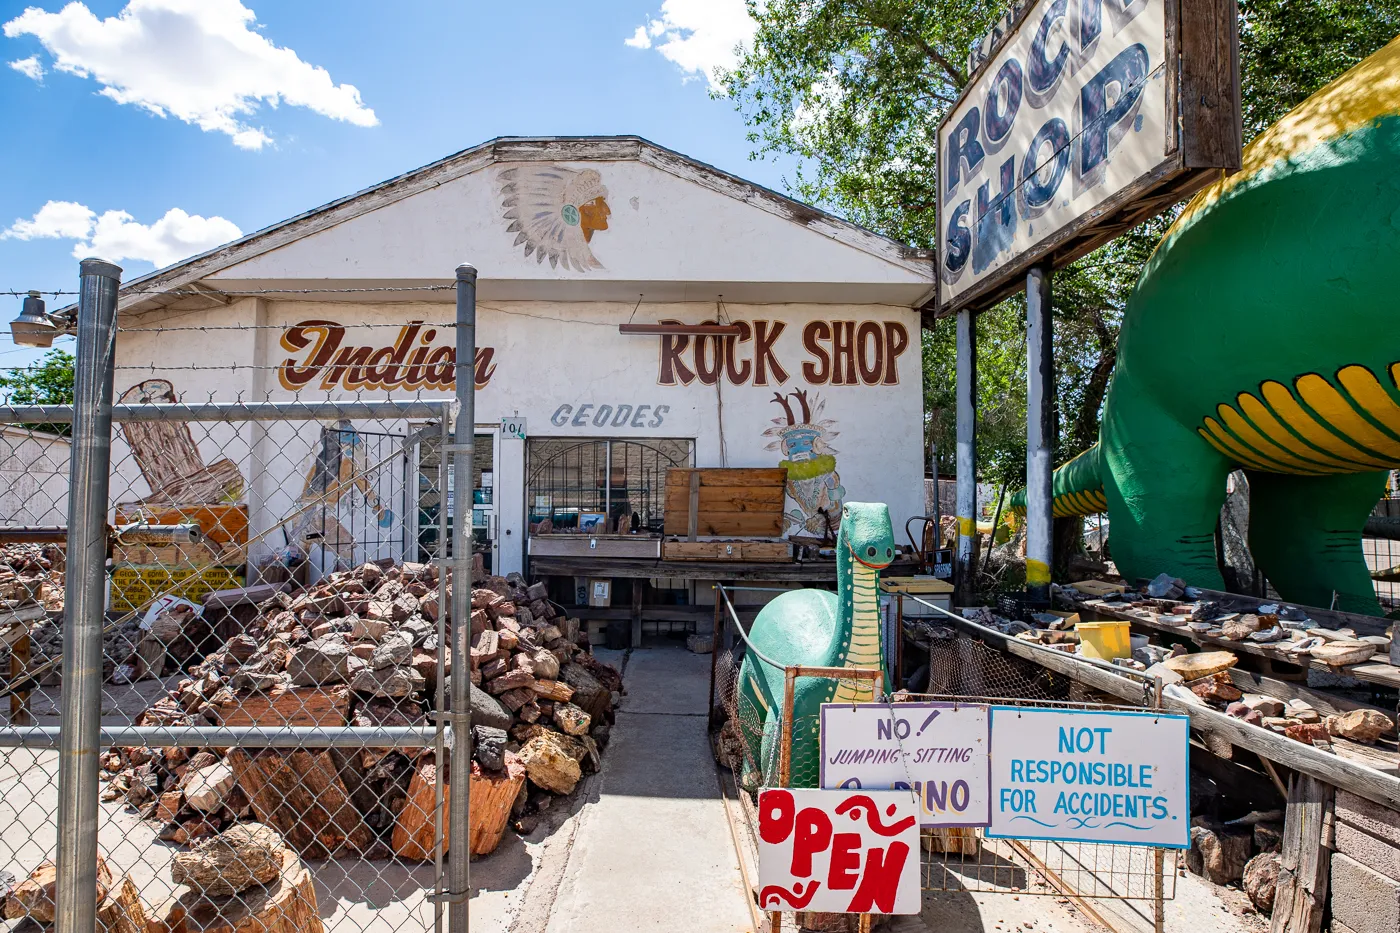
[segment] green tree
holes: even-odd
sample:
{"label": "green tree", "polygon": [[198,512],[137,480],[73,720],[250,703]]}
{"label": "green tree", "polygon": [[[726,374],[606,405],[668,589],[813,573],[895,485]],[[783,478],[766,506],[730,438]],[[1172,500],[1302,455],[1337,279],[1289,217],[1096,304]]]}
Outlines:
{"label": "green tree", "polygon": [[[0,394],[8,404],[23,405],[71,405],[74,400],[74,356],[61,349],[52,349],[32,366],[0,372]],[[71,431],[71,424],[27,424],[27,428],[67,436]]]}
{"label": "green tree", "polygon": [[[935,129],[965,83],[966,54],[1006,8],[986,0],[766,0],[747,0],[758,28],[752,45],[720,79],[747,121],[755,159],[776,153],[798,157],[801,166],[788,185],[794,195],[910,245],[931,248],[935,245]],[[1361,0],[1240,0],[1243,119],[1246,140],[1400,32],[1400,4]],[[1065,460],[1096,441],[1103,400],[1116,360],[1116,341],[1125,303],[1146,259],[1175,212],[1168,212],[1056,273],[1054,287],[1059,457]],[[1018,296],[988,311],[979,320],[979,460],[984,478],[1015,483],[1024,473],[1024,300]],[[946,475],[954,469],[953,379],[955,370],[953,324],[947,320],[924,334],[926,428],[938,445],[940,468]]]}

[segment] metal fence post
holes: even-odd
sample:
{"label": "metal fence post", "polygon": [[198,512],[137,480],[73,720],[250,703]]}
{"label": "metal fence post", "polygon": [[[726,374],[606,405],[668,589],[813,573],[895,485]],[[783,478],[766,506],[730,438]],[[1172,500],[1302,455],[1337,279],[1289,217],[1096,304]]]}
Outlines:
{"label": "metal fence post", "polygon": [[106,518],[110,473],[116,303],[122,268],[100,259],[82,260],[77,329],[74,422],[70,460],[66,584],[66,615],[64,619],[55,922],[57,933],[88,933],[95,928],[98,843],[98,787],[106,549]]}
{"label": "metal fence post", "polygon": [[477,269],[464,263],[456,269],[456,397],[459,405],[455,425],[453,452],[454,483],[452,624],[453,628],[451,699],[453,716],[450,779],[456,786],[449,798],[449,930],[453,933],[466,933],[469,929],[469,791],[471,775],[469,665],[471,624],[473,487],[476,293]]}

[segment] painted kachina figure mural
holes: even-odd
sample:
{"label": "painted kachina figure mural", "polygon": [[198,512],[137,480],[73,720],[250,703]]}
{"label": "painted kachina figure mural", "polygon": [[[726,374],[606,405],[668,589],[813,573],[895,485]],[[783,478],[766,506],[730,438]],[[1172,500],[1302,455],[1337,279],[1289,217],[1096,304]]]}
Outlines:
{"label": "painted kachina figure mural", "polygon": [[577,171],[554,165],[539,167],[513,167],[498,171],[496,181],[508,233],[516,234],[513,246],[524,245],[524,255],[528,258],[533,254],[540,264],[547,258],[552,268],[562,267],[582,272],[604,268],[590,250],[593,233],[607,229],[611,210],[607,202],[608,192],[598,171],[591,169]]}
{"label": "painted kachina figure mural", "polygon": [[[358,562],[355,550],[358,543],[350,526],[365,527],[368,512],[373,514],[375,524],[382,529],[392,525],[395,515],[382,501],[371,479],[371,469],[364,439],[349,421],[342,420],[321,426],[319,439],[308,465],[301,494],[298,498],[288,525],[291,540],[307,549],[309,559],[326,571],[348,568]],[[356,500],[351,499],[351,493],[359,493]]]}
{"label": "painted kachina figure mural", "polygon": [[[833,420],[821,418],[826,402],[815,395],[810,404],[805,390],[798,390],[788,395],[776,392],[773,401],[782,407],[785,416],[773,419],[773,426],[764,431],[764,436],[774,438],[765,449],[780,450],[784,456],[781,465],[787,469],[786,494],[795,507],[786,510],[787,528],[785,532],[805,533],[833,541],[840,522],[845,490],[836,471],[835,448],[830,445],[830,439],[838,436]],[[800,411],[800,419],[789,400],[794,400]]]}

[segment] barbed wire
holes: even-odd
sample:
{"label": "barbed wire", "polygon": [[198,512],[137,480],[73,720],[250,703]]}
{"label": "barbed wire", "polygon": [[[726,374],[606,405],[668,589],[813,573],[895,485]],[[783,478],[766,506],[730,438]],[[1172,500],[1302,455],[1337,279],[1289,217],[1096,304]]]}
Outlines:
{"label": "barbed wire", "polygon": [[[429,284],[405,286],[341,287],[259,289],[240,289],[226,293],[208,285],[203,289],[181,286],[165,289],[120,288],[120,297],[134,295],[175,295],[185,297],[242,297],[267,294],[343,294],[356,293],[442,291],[454,290],[458,286],[454,284]],[[41,295],[66,296],[77,296],[81,292],[65,290],[30,289],[20,290],[9,289],[0,292],[0,294],[16,297],[27,297],[34,291]]]}

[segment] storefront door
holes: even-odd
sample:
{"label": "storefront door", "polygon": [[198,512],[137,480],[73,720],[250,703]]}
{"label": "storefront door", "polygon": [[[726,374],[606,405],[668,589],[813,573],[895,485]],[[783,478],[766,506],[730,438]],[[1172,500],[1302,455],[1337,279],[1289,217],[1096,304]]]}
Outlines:
{"label": "storefront door", "polygon": [[[475,443],[470,501],[474,553],[482,553],[486,572],[491,575],[499,565],[499,523],[495,480],[498,473],[499,446],[497,442],[498,429],[478,427]],[[443,498],[438,493],[438,471],[440,459],[440,438],[424,438],[419,447],[419,491],[418,526],[419,560],[428,560],[451,556],[453,525],[458,513],[455,476],[449,468],[445,503],[447,518],[447,541],[439,548],[439,512]]]}

